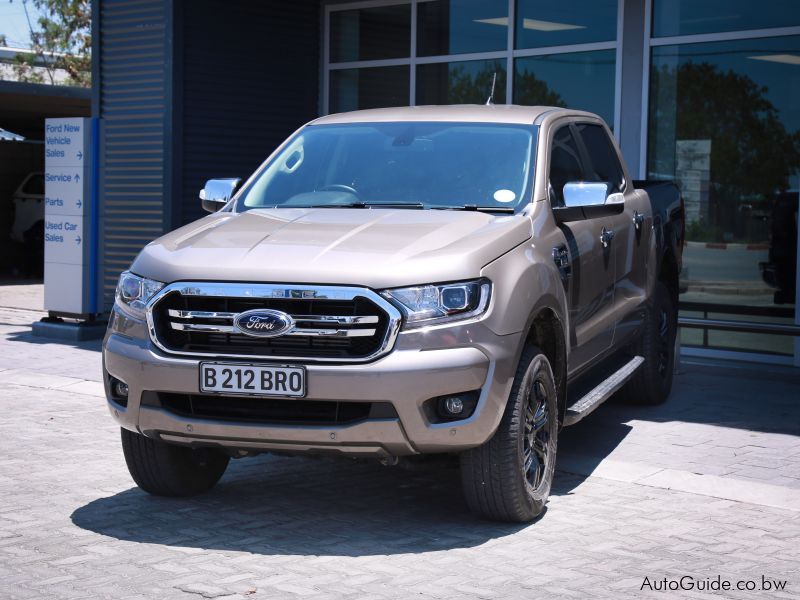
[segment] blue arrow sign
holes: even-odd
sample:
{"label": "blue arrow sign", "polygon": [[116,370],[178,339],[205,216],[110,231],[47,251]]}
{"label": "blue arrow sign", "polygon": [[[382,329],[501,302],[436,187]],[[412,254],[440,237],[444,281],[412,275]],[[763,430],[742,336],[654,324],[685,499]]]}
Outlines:
{"label": "blue arrow sign", "polygon": [[81,238],[80,236],[76,236],[75,240],[77,245],[81,243]]}
{"label": "blue arrow sign", "polygon": [[76,207],[80,209],[82,205],[82,203],[80,199],[79,198],[76,202]]}
{"label": "blue arrow sign", "polygon": [[78,182],[80,181],[80,177],[79,174],[76,174],[75,177],[75,181]]}
{"label": "blue arrow sign", "polygon": [[80,150],[79,152],[78,150],[77,155],[78,160],[82,160],[83,156],[83,154]]}

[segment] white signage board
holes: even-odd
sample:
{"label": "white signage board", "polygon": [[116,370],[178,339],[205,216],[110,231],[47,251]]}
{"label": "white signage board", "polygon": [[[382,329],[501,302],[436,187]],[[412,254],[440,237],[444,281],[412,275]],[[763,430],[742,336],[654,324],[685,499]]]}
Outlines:
{"label": "white signage board", "polygon": [[45,120],[45,228],[44,232],[45,252],[45,309],[51,312],[80,315],[87,312],[87,301],[89,297],[89,245],[91,241],[87,235],[90,230],[92,120],[87,118],[58,118]]}

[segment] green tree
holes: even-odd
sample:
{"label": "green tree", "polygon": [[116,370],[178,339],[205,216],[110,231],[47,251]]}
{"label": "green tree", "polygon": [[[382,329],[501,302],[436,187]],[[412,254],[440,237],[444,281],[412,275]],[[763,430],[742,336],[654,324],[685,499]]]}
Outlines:
{"label": "green tree", "polygon": [[[664,119],[675,124],[675,140],[711,139],[711,174],[714,185],[721,194],[737,201],[742,197],[755,196],[767,197],[787,189],[790,176],[800,167],[800,132],[788,132],[776,108],[767,97],[768,89],[759,85],[750,78],[730,70],[722,71],[714,64],[686,62],[676,69],[665,65],[651,73],[651,90],[673,90],[674,100],[664,97],[660,102],[654,93],[652,102],[656,104],[653,121]],[[654,156],[658,140],[652,135],[650,151]]]}
{"label": "green tree", "polygon": [[491,92],[493,78],[496,72],[497,76],[495,85],[494,98],[494,103],[505,103],[506,75],[505,69],[498,64],[486,66],[478,72],[471,72],[460,65],[450,68],[448,79],[447,102],[451,104],[482,104],[486,102]]}
{"label": "green tree", "polygon": [[526,69],[518,74],[515,80],[515,102],[519,104],[534,106],[551,106],[566,107],[566,103],[562,97],[556,92],[551,89],[544,81],[536,77],[535,74]]}
{"label": "green tree", "polygon": [[[83,87],[91,87],[91,0],[20,0],[28,17],[33,56],[16,56],[15,69],[19,81],[39,83],[48,82],[52,84],[56,83],[56,75],[59,70],[66,72],[70,84]],[[34,5],[41,15],[35,21],[30,18],[29,5]]]}

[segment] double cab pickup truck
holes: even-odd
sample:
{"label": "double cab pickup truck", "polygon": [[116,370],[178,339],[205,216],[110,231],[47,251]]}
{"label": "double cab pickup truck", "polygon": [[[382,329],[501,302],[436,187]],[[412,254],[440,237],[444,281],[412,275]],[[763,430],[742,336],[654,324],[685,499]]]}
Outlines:
{"label": "double cab pickup truck", "polygon": [[149,243],[120,278],[102,354],[109,410],[120,425],[124,455],[134,482],[151,495],[185,496],[209,490],[220,479],[230,460],[262,453],[340,455],[412,463],[434,456],[459,464],[466,503],[481,518],[526,522],[542,513],[552,485],[560,429],[581,420],[614,394],[637,404],[661,404],[670,393],[675,355],[677,294],[684,232],[682,200],[674,184],[632,180],[607,125],[595,114],[561,108],[488,105],[378,109],[322,116],[293,133],[244,184],[238,179],[211,179],[199,195],[210,215]]}

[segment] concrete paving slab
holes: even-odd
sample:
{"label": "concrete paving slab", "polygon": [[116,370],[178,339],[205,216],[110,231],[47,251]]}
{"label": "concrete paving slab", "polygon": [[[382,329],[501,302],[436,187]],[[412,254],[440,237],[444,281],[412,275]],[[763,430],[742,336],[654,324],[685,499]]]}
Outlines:
{"label": "concrete paving slab", "polygon": [[[762,575],[788,581],[785,593],[750,592],[728,595],[732,598],[800,597],[800,514],[790,480],[800,480],[800,405],[797,401],[798,377],[787,372],[759,378],[749,369],[688,365],[677,378],[672,398],[660,408],[606,404],[560,437],[558,470],[546,514],[530,526],[475,521],[464,507],[457,470],[410,472],[361,463],[269,456],[233,461],[217,488],[193,499],[153,498],[136,489],[126,470],[116,426],[109,416],[101,390],[99,345],[44,342],[33,337],[17,311],[0,311],[0,410],[3,426],[0,455],[0,598],[160,598],[199,598],[203,593],[245,598],[287,598],[301,592],[311,598],[464,599],[641,598],[643,580],[690,576],[761,582]],[[740,479],[733,471],[697,475],[697,466],[712,465],[734,470],[761,466],[779,460],[778,484]],[[680,592],[682,598],[705,598],[707,593]]]}

